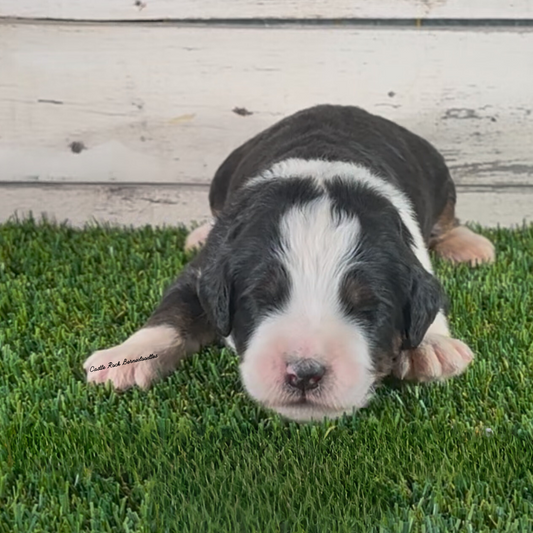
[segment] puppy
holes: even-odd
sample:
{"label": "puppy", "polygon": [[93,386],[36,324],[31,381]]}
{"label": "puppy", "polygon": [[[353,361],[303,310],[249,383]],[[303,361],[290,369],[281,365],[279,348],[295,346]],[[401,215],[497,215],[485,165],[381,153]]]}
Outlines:
{"label": "puppy", "polygon": [[[111,381],[118,390],[134,386],[148,387],[158,378],[172,372],[183,357],[221,339],[239,355],[242,384],[253,399],[284,416],[299,421],[337,417],[366,406],[377,384],[387,375],[423,382],[449,378],[463,373],[474,356],[466,344],[451,337],[445,314],[445,297],[433,272],[428,249],[454,262],[484,263],[494,260],[493,244],[460,224],[455,217],[456,190],[443,158],[432,145],[402,127],[356,107],[323,105],[298,112],[265,130],[232,152],[215,174],[208,197],[215,222],[199,228],[189,236],[187,247],[202,246],[199,252],[166,293],[145,326],[120,345],[92,354],[84,364],[89,382]],[[126,360],[139,362],[115,365]]]}

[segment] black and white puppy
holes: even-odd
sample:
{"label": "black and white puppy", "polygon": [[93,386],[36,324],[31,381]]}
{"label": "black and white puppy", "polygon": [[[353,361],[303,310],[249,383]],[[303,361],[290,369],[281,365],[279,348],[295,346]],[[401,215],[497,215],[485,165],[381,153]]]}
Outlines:
{"label": "black and white puppy", "polygon": [[[466,344],[451,337],[445,315],[443,291],[432,270],[428,249],[453,261],[475,264],[494,260],[494,248],[488,240],[460,225],[455,217],[456,190],[443,158],[430,143],[394,123],[354,107],[323,105],[298,112],[265,130],[231,153],[216,173],[210,189],[210,203],[215,222],[199,228],[188,237],[188,247],[205,244],[167,292],[145,326],[119,346],[93,353],[84,364],[90,382],[112,381],[119,390],[134,386],[148,387],[158,377],[172,372],[183,357],[221,338],[238,353],[243,385],[253,399],[289,418],[302,421],[350,413],[366,405],[377,383],[388,374],[419,381],[442,380],[462,373],[474,357]],[[144,358],[156,353],[158,358],[112,367],[114,363]]]}

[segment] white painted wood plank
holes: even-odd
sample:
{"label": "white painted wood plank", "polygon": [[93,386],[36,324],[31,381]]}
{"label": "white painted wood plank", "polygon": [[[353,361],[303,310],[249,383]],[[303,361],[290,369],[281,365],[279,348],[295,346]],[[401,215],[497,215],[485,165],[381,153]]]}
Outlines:
{"label": "white painted wood plank", "polygon": [[533,0],[334,0],[178,0],[10,0],[2,0],[0,7],[0,17],[45,18],[76,20],[136,20],[231,19],[258,19],[265,18],[290,19],[392,18],[443,18],[462,19],[466,18],[481,19],[522,19],[533,18]]}
{"label": "white painted wood plank", "polygon": [[96,186],[92,185],[68,184],[42,186],[43,185],[30,186],[0,187],[0,224],[14,216],[25,217],[31,212],[37,218],[44,214],[51,219],[61,222],[66,220],[75,226],[80,226],[93,220],[115,224],[139,226],[147,224],[155,226],[170,225],[190,225],[195,222],[200,223],[210,218],[207,187],[193,187],[179,186],[171,188],[167,186],[147,186],[124,187],[113,185]]}
{"label": "white painted wood plank", "polygon": [[[30,211],[36,216],[44,214],[58,221],[68,220],[72,225],[79,226],[93,220],[115,224],[139,226],[149,224],[156,226],[168,225],[175,226],[180,224],[189,226],[193,223],[200,223],[210,218],[207,187],[167,186],[160,185],[150,186],[135,185],[128,187],[113,185],[50,184],[45,186],[37,184],[24,186],[0,187],[0,224],[16,214],[26,217]],[[457,213],[462,221],[479,223],[485,226],[498,226],[509,227],[533,222],[533,187],[518,189],[510,188],[481,191],[459,187]]]}
{"label": "white painted wood plank", "polygon": [[[431,141],[444,153],[459,183],[532,183],[531,145],[533,137],[533,31],[409,30],[294,28],[228,28],[3,24],[0,33],[0,181],[209,182],[219,163],[240,143],[287,114],[317,103],[355,104],[399,122]],[[82,142],[87,149],[74,154],[68,146],[73,142]],[[237,105],[254,113],[243,117],[232,111]]]}

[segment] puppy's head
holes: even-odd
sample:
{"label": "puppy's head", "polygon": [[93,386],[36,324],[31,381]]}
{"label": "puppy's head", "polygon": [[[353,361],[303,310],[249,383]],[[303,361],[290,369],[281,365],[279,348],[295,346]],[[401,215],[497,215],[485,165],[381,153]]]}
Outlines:
{"label": "puppy's head", "polygon": [[198,291],[201,303],[212,323],[240,355],[242,380],[247,391],[255,400],[289,418],[300,421],[337,417],[365,406],[379,380],[390,372],[400,348],[417,347],[443,303],[439,284],[419,263],[403,238],[406,232],[393,208],[384,199],[358,191],[359,205],[346,204],[343,193],[337,198],[334,188],[324,190],[298,181],[285,180],[282,184],[266,184],[256,193],[259,200],[243,197],[214,227],[206,245],[207,259],[199,280]]}

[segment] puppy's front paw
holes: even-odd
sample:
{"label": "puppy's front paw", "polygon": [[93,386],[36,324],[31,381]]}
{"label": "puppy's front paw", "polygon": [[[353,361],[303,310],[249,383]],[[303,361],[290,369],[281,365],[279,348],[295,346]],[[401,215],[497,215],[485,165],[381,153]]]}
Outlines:
{"label": "puppy's front paw", "polygon": [[[134,363],[124,364],[124,361],[131,358],[131,352],[122,344],[109,349],[101,350],[94,352],[85,362],[83,366],[87,374],[87,381],[95,383],[104,383],[107,381],[111,381],[116,389],[124,390],[136,385]],[[137,353],[135,358],[140,357]],[[145,354],[146,357],[151,354]]]}
{"label": "puppy's front paw", "polygon": [[179,338],[174,329],[167,326],[159,326],[138,331],[123,343],[112,348],[94,352],[85,362],[83,366],[87,374],[87,382],[104,383],[110,380],[116,389],[124,390],[136,385],[142,388],[148,388],[155,380],[168,374],[174,369],[179,359],[180,345]]}
{"label": "puppy's front paw", "polygon": [[473,353],[467,345],[459,340],[437,334],[428,334],[417,348],[401,352],[397,365],[394,371],[394,375],[401,379],[418,381],[418,382],[441,381],[462,374],[474,358]]}

